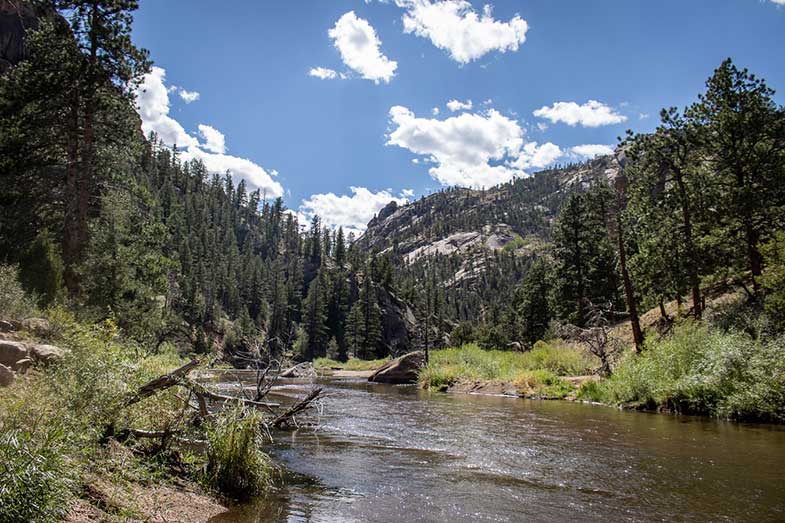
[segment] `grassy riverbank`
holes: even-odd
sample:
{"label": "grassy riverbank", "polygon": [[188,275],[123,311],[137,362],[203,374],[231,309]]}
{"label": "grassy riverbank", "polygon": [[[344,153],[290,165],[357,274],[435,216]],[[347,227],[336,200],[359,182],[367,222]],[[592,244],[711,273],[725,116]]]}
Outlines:
{"label": "grassy riverbank", "polygon": [[600,382],[588,382],[582,385],[577,398],[618,406],[690,414],[697,414],[728,419],[785,423],[785,337],[754,339],[748,334],[732,330],[728,332],[689,322],[675,328],[673,334],[660,339],[652,336],[641,355],[628,354],[615,369],[611,377]]}
{"label": "grassy riverbank", "polygon": [[480,384],[506,384],[519,395],[536,397],[563,398],[575,390],[573,385],[563,377],[591,374],[598,364],[592,357],[579,349],[558,343],[549,344],[540,341],[531,351],[525,353],[494,350],[486,351],[473,344],[469,344],[462,347],[433,351],[428,365],[421,371],[419,381],[422,387],[434,390],[446,390]]}
{"label": "grassy riverbank", "polygon": [[374,360],[364,360],[356,358],[351,358],[345,362],[341,362],[333,359],[323,357],[317,358],[313,361],[314,368],[318,371],[335,370],[358,371],[371,371],[379,368],[388,362],[391,358],[386,358]]}
{"label": "grassy riverbank", "polygon": [[[17,282],[1,281],[0,294],[5,306],[0,312],[10,320],[35,313],[47,325],[45,333],[20,331],[2,334],[2,338],[23,342],[47,342],[68,351],[60,361],[33,366],[0,393],[0,521],[120,521],[135,520],[202,521],[225,510],[218,496],[248,495],[262,491],[270,482],[272,467],[262,449],[261,427],[252,418],[233,410],[192,422],[192,411],[183,407],[183,389],[173,387],[130,405],[128,400],[142,384],[178,368],[187,361],[166,344],[156,354],[123,337],[112,321],[89,325],[76,320],[72,314],[62,308],[36,312],[21,292],[8,292]],[[142,429],[148,433],[169,432],[171,436],[146,438],[131,429]]]}

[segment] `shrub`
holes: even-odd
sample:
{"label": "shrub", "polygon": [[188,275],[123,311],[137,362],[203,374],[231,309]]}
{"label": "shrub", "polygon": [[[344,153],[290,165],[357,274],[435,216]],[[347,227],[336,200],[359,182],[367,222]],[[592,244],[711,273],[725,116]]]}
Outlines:
{"label": "shrub", "polygon": [[568,382],[560,378],[550,371],[540,369],[531,371],[524,371],[519,374],[513,382],[520,394],[530,396],[535,396],[550,399],[560,399],[565,397],[574,390],[572,385]]}
{"label": "shrub", "polygon": [[269,457],[261,449],[262,440],[261,421],[256,413],[243,414],[241,409],[225,411],[213,421],[207,431],[208,442],[207,461],[204,477],[204,481],[207,486],[223,494],[236,498],[247,498],[265,491],[271,485],[272,467]]}
{"label": "shrub", "polygon": [[704,326],[688,324],[678,327],[672,336],[666,339],[647,343],[646,350],[639,356],[631,355],[618,367],[612,377],[593,388],[583,388],[578,396],[613,404],[628,404],[692,414],[701,414],[742,420],[785,421],[785,339],[777,339],[764,342],[741,333],[710,331]]}
{"label": "shrub", "polygon": [[14,266],[0,264],[0,316],[5,316],[10,319],[21,319],[35,315],[36,309],[34,300],[26,294],[20,282],[18,269]]}

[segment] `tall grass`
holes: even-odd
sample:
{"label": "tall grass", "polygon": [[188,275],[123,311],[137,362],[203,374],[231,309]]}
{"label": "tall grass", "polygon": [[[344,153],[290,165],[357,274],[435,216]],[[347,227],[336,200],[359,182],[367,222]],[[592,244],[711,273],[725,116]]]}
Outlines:
{"label": "tall grass", "polygon": [[385,364],[391,360],[387,358],[373,360],[364,360],[357,358],[350,358],[347,362],[342,362],[328,358],[322,357],[314,359],[313,364],[315,369],[320,370],[338,369],[352,371],[357,371],[376,370]]}
{"label": "tall grass", "polygon": [[590,374],[599,364],[593,357],[577,349],[561,344],[550,344],[538,342],[533,350],[523,353],[496,350],[486,351],[473,344],[432,352],[429,364],[421,371],[419,379],[421,385],[427,388],[442,390],[462,381],[492,381],[516,384],[522,392],[527,393],[539,388],[556,386],[559,391],[558,397],[570,392],[557,377],[561,376]]}
{"label": "tall grass", "polygon": [[785,338],[766,341],[754,340],[748,335],[737,332],[712,331],[703,325],[687,324],[677,328],[672,336],[666,339],[650,341],[641,356],[629,355],[609,379],[597,384],[585,384],[578,393],[581,398],[612,404],[658,409],[690,414],[700,414],[731,419],[785,422]]}
{"label": "tall grass", "polygon": [[208,441],[207,462],[203,481],[211,488],[231,497],[244,499],[260,493],[267,489],[271,483],[272,464],[268,456],[261,450],[262,446],[261,419],[257,413],[243,414],[240,409],[223,412],[210,426],[207,431]]}

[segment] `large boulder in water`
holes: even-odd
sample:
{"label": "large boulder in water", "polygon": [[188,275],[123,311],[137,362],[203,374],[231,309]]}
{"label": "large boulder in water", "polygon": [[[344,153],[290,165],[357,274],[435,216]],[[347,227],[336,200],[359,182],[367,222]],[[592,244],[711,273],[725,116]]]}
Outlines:
{"label": "large boulder in water", "polygon": [[372,374],[367,380],[371,382],[395,384],[407,384],[416,383],[420,369],[425,365],[425,356],[423,352],[418,351],[406,354],[387,363]]}
{"label": "large boulder in water", "polygon": [[12,341],[0,340],[0,364],[12,368],[15,366],[18,361],[25,359],[28,355],[28,351],[27,347],[24,343]]}
{"label": "large boulder in water", "polygon": [[316,373],[313,366],[311,362],[305,362],[294,366],[280,373],[279,377],[288,378],[309,378],[316,377]]}

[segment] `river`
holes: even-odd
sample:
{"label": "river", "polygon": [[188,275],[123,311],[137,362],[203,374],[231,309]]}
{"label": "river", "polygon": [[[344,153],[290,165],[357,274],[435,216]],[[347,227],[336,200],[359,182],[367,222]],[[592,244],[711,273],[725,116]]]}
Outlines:
{"label": "river", "polygon": [[[431,393],[409,386],[388,386],[357,380],[319,380],[327,393],[318,427],[279,434],[270,452],[286,469],[284,485],[265,499],[238,507],[209,521],[216,523],[282,522],[286,521],[345,522],[431,521],[435,522],[530,521],[785,521],[785,428],[776,426],[739,424],[697,418],[622,411],[605,407],[559,401],[533,401],[501,397]],[[306,394],[312,385],[294,381],[277,386],[275,394],[283,398]]]}

